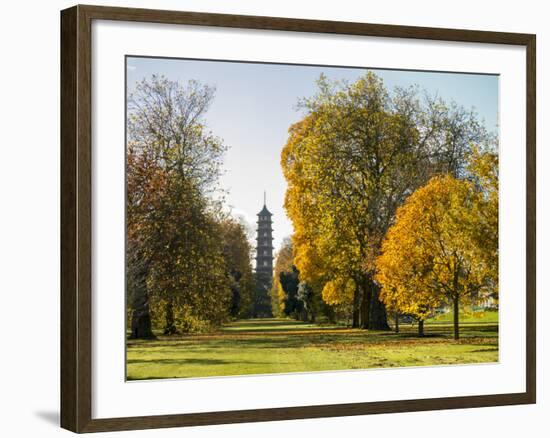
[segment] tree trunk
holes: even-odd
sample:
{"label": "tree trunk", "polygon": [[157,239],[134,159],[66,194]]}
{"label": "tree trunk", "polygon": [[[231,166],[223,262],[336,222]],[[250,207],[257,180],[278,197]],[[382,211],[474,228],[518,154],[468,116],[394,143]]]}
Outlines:
{"label": "tree trunk", "polygon": [[360,290],[357,286],[354,292],[353,304],[352,317],[352,327],[357,329],[360,325]]}
{"label": "tree trunk", "polygon": [[332,306],[328,306],[328,304],[326,308],[326,312],[328,319],[329,323],[333,324],[336,323],[336,317],[335,312]]}
{"label": "tree trunk", "polygon": [[367,285],[363,289],[361,300],[361,317],[360,326],[366,330],[369,326],[370,306],[371,292]]}
{"label": "tree trunk", "polygon": [[453,323],[454,339],[457,340],[459,339],[459,297],[456,293],[453,297]]}
{"label": "tree trunk", "polygon": [[128,283],[129,291],[131,291],[132,301],[131,333],[130,338],[135,339],[141,338],[144,339],[155,337],[152,331],[149,304],[146,280],[147,280],[148,270],[146,264],[143,262],[136,264],[128,270]]}
{"label": "tree trunk", "polygon": [[397,311],[395,314],[395,333],[399,333],[399,314]]}
{"label": "tree trunk", "polygon": [[171,299],[166,303],[165,312],[165,323],[164,334],[167,335],[172,335],[176,333],[177,332],[174,319],[173,306],[173,300]]}
{"label": "tree trunk", "polygon": [[385,306],[379,299],[379,289],[377,285],[371,280],[371,296],[370,305],[369,320],[369,324],[368,328],[374,330],[391,330],[388,324],[387,319],[387,314]]}
{"label": "tree trunk", "polygon": [[419,320],[418,323],[418,335],[419,337],[423,337],[424,335],[424,320]]}
{"label": "tree trunk", "polygon": [[135,339],[147,339],[155,337],[152,331],[151,324],[148,301],[147,298],[142,305],[138,308],[134,307],[132,314],[131,330],[131,334],[130,338]]}
{"label": "tree trunk", "polygon": [[361,304],[362,316],[361,327],[365,329],[370,329],[371,310],[371,306],[373,290],[373,283],[369,276],[364,276],[360,283],[362,286],[362,300]]}
{"label": "tree trunk", "polygon": [[311,306],[310,304],[309,318],[309,322],[311,323],[315,323],[316,319],[316,309],[312,302]]}

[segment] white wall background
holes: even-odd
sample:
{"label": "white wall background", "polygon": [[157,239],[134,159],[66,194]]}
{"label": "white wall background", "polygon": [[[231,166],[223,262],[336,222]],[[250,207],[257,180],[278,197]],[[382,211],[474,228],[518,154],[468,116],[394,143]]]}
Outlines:
{"label": "white wall background", "polygon": [[[58,427],[59,381],[59,14],[59,10],[74,5],[69,1],[49,1],[4,2],[0,23],[0,149],[0,334],[0,433],[4,436],[69,436]],[[188,437],[255,436],[269,437],[312,435],[320,437],[352,436],[463,437],[493,436],[498,437],[542,437],[548,428],[547,413],[550,407],[550,387],[542,369],[550,363],[548,349],[542,350],[543,340],[548,338],[550,325],[543,321],[547,307],[544,292],[548,285],[548,267],[543,253],[550,235],[543,225],[550,220],[543,170],[550,165],[549,156],[542,148],[547,133],[543,122],[550,99],[550,92],[544,80],[550,76],[548,62],[550,31],[548,25],[550,14],[543,1],[525,0],[521,2],[465,0],[459,2],[390,0],[385,2],[279,0],[275,2],[207,0],[113,0],[106,2],[87,2],[97,4],[321,19],[537,33],[538,115],[538,259],[539,403],[535,406],[506,407],[265,423],[105,434],[105,436],[139,436],[160,437],[179,436],[184,432]]]}

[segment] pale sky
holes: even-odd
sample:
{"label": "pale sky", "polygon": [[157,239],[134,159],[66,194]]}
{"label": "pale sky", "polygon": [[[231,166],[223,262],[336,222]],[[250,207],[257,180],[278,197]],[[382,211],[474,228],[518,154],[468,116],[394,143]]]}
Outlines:
{"label": "pale sky", "polygon": [[[283,208],[286,185],[280,166],[280,152],[286,142],[289,126],[300,120],[302,113],[295,108],[299,98],[312,96],[316,91],[315,82],[323,72],[329,79],[346,79],[352,81],[366,73],[369,69],[357,68],[323,67],[194,60],[128,57],[127,62],[128,92],[132,91],[136,82],[153,74],[161,75],[184,84],[191,79],[216,87],[215,97],[205,119],[208,128],[229,147],[224,160],[224,173],[220,184],[228,191],[227,200],[235,215],[243,215],[255,231],[256,215],[263,207],[263,191],[267,192],[267,207],[273,213],[274,246],[277,251],[283,239],[292,234],[292,226]],[[489,131],[497,131],[498,111],[498,76],[490,75],[445,73],[370,69],[381,77],[389,91],[396,86],[417,85],[431,94],[436,93],[446,101],[453,100],[467,109],[474,108]]]}

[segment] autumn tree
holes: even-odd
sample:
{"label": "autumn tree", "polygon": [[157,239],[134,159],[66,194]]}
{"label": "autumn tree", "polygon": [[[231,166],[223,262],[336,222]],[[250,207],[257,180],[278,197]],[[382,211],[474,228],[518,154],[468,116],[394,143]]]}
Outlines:
{"label": "autumn tree", "polygon": [[[374,279],[375,265],[385,233],[393,221],[396,210],[413,191],[424,184],[434,174],[446,172],[461,176],[464,172],[472,141],[485,142],[488,137],[472,112],[430,96],[420,99],[417,88],[397,88],[390,94],[379,77],[371,72],[353,82],[331,82],[322,76],[318,82],[318,94],[301,102],[301,107],[306,113],[303,119],[290,128],[288,141],[282,152],[281,164],[288,184],[285,206],[294,226],[293,242],[295,246],[296,262],[302,276],[321,291],[326,282],[353,280],[353,325],[376,329],[387,329],[386,311],[379,299],[379,287]],[[348,294],[350,289],[344,288],[341,293]]]}
{"label": "autumn tree", "polygon": [[332,318],[336,315],[343,315],[348,316],[352,313],[354,301],[354,297],[357,290],[357,286],[352,278],[342,278],[336,277],[325,283],[322,290],[322,299],[325,304],[331,307],[333,313]]}
{"label": "autumn tree", "polygon": [[254,277],[251,264],[251,248],[244,225],[236,220],[228,217],[220,222],[219,227],[219,231],[223,244],[223,253],[226,272],[230,286],[231,292],[231,302],[230,313],[232,317],[249,317],[251,310],[253,297],[255,286]]}
{"label": "autumn tree", "polygon": [[[281,162],[288,185],[285,202],[285,208],[294,225],[294,232],[292,239],[295,250],[295,263],[300,272],[300,278],[308,283],[312,289],[321,294],[325,283],[337,277],[360,275],[363,270],[361,258],[355,249],[353,238],[347,231],[351,228],[339,227],[337,222],[339,218],[328,209],[323,209],[321,202],[329,203],[331,199],[326,199],[321,187],[322,183],[320,173],[324,170],[317,161],[321,149],[325,146],[316,136],[315,130],[318,122],[316,114],[311,114],[290,128],[288,141],[282,152]],[[354,292],[353,326],[359,326],[359,307],[360,291],[358,287]]]}
{"label": "autumn tree", "polygon": [[[490,229],[494,225],[489,225],[481,213],[490,195],[470,181],[457,179],[450,175],[433,177],[426,185],[414,192],[398,210],[394,224],[389,229],[376,263],[378,271],[376,279],[382,286],[381,299],[403,313],[414,315],[422,323],[435,308],[449,302],[453,307],[454,338],[459,339],[459,307],[495,290],[492,261],[485,254],[492,254],[496,249],[493,237],[499,231]],[[489,234],[482,238],[479,230],[490,230]]]}
{"label": "autumn tree", "polygon": [[474,147],[468,161],[467,172],[467,178],[473,183],[480,194],[474,213],[477,217],[477,228],[473,230],[475,244],[479,251],[479,255],[488,271],[488,279],[491,284],[491,298],[498,300],[498,282],[499,260],[498,242],[499,238],[498,230],[499,212],[499,173],[498,154],[491,149],[482,151],[479,147]]}
{"label": "autumn tree", "polygon": [[178,331],[187,331],[219,324],[225,319],[229,306],[230,292],[226,273],[222,239],[220,237],[219,219],[210,207],[209,202],[191,182],[181,178],[174,177],[168,171],[166,184],[160,198],[159,208],[155,210],[154,232],[151,238],[155,243],[153,257],[150,263],[148,287],[157,325],[161,326],[165,334],[172,334]]}
{"label": "autumn tree", "polygon": [[225,276],[222,244],[216,233],[220,207],[208,196],[216,191],[222,158],[225,148],[220,140],[213,136],[204,125],[203,117],[214,95],[213,88],[191,81],[185,86],[155,75],[136,84],[128,99],[127,188],[127,279],[129,302],[132,306],[132,337],[150,336],[151,307],[163,324],[166,333],[173,333],[178,326],[182,331],[201,324],[218,323],[226,317],[230,293]]}
{"label": "autumn tree", "polygon": [[165,184],[165,175],[147,150],[137,155],[130,147],[127,152],[127,201],[126,205],[127,225],[127,277],[128,301],[132,310],[130,314],[131,338],[153,338],[150,310],[150,294],[147,286],[152,263],[156,254],[162,250],[160,243],[156,238],[157,229],[155,225],[160,206]]}
{"label": "autumn tree", "polygon": [[[271,293],[272,312],[274,316],[280,316],[289,314],[286,310],[286,303],[289,297],[289,293],[293,293],[287,289],[290,285],[292,276],[294,275],[293,252],[292,243],[289,238],[285,238],[282,243],[276,255],[275,260]],[[296,288],[299,281],[297,278],[297,269],[296,272]]]}
{"label": "autumn tree", "polygon": [[218,187],[218,182],[221,170],[222,159],[226,149],[221,140],[210,132],[204,122],[204,117],[214,97],[215,89],[193,80],[184,85],[153,74],[150,79],[144,79],[136,84],[128,99],[128,145],[137,153],[147,151],[157,163],[167,170],[172,171],[181,178],[192,182],[202,195],[214,192]]}

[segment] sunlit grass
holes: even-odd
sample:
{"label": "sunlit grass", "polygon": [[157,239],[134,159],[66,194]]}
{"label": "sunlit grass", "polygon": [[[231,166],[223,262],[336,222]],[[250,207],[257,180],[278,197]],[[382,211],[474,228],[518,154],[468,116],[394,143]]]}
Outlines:
{"label": "sunlit grass", "polygon": [[129,380],[186,377],[222,376],[373,368],[496,362],[498,358],[498,324],[465,325],[461,329],[461,341],[452,340],[451,324],[427,324],[425,328],[426,336],[420,339],[416,335],[416,327],[409,324],[402,324],[400,333],[368,331],[335,326],[322,326],[281,319],[242,320],[229,324],[217,333],[166,337],[162,336],[153,341],[133,340],[128,341],[127,360],[127,376]]}
{"label": "sunlit grass", "polygon": [[[467,309],[461,309],[459,316],[459,321],[466,324],[473,323],[481,324],[485,323],[494,324],[498,324],[498,311],[492,310],[484,310],[474,311]],[[453,313],[450,311],[445,313],[438,315],[428,320],[428,322],[441,323],[453,323]]]}

